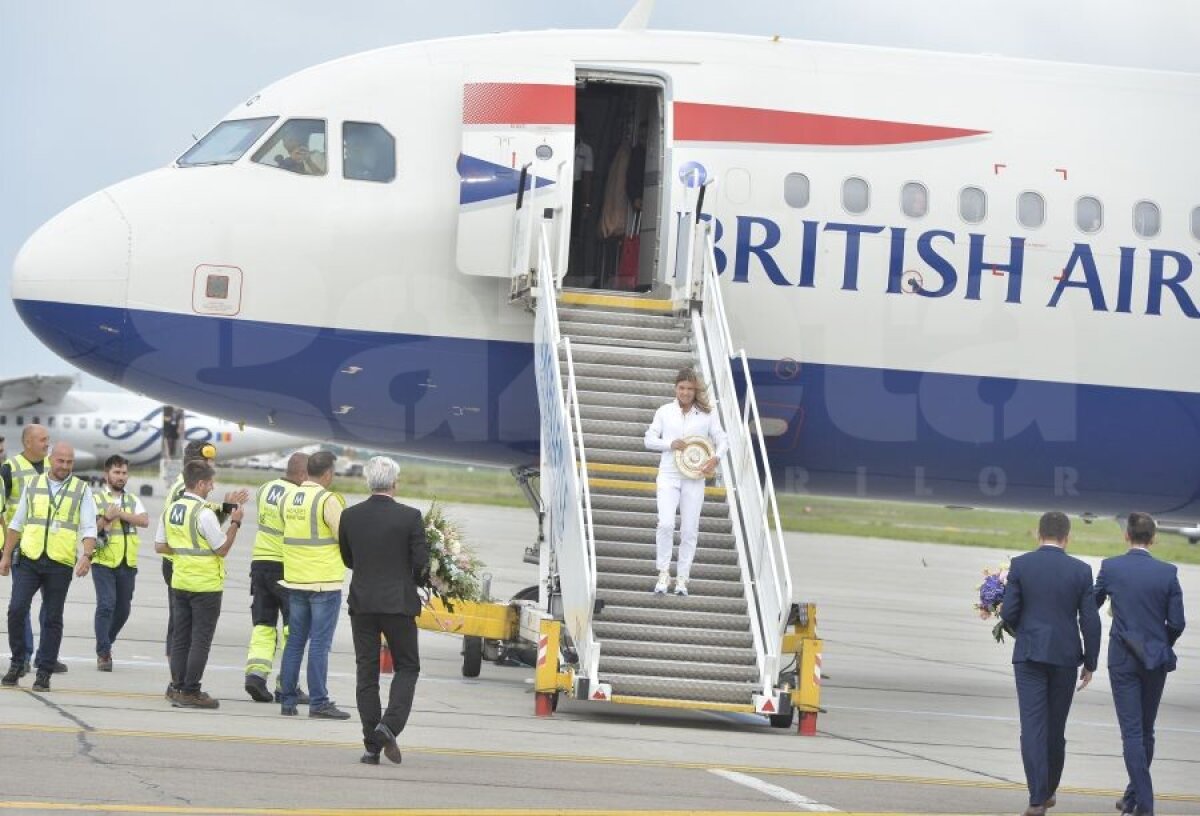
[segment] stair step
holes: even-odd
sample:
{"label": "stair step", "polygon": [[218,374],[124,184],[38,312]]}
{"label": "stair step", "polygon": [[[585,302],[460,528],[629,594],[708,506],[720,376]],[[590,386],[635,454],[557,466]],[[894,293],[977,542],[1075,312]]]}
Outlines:
{"label": "stair step", "polygon": [[671,401],[674,397],[673,372],[667,377],[661,380],[647,381],[631,380],[619,378],[614,379],[610,376],[594,376],[576,370],[576,389],[582,392],[602,392],[618,395],[637,395],[657,398],[657,406]]}
{"label": "stair step", "polygon": [[[591,494],[593,511],[598,509],[637,512],[653,513],[657,518],[657,501],[653,494],[648,496],[638,495],[615,495],[593,487]],[[728,506],[721,500],[710,499],[704,502],[702,509],[702,517],[719,518],[728,518]]]}
{"label": "stair step", "polygon": [[[593,509],[593,524],[609,526],[642,527],[653,533],[656,527],[657,519],[656,513],[632,512],[605,509],[601,510]],[[700,532],[732,533],[732,521],[727,518],[715,518],[702,516],[700,520]]]}
{"label": "stair step", "polygon": [[[659,368],[670,368],[675,370],[695,365],[695,358],[690,349],[671,351],[648,349],[643,346],[590,345],[585,339],[578,341],[572,337],[571,348],[573,362],[577,365],[584,363],[592,363],[606,365],[647,365]],[[565,360],[565,348],[559,348],[560,360]]]}
{"label": "stair step", "polygon": [[631,626],[652,626],[673,628],[682,632],[689,631],[718,630],[749,636],[750,624],[748,616],[744,613],[709,612],[626,606],[614,603],[605,605],[600,613],[594,617],[594,623],[607,623]]}
{"label": "stair step", "polygon": [[745,597],[719,597],[690,595],[685,597],[655,594],[651,587],[641,591],[635,591],[603,588],[597,587],[597,597],[606,603],[619,606],[669,611],[698,612],[715,612],[732,615],[747,615]]}
{"label": "stair step", "polygon": [[[597,573],[636,575],[643,580],[648,579],[653,580],[655,576],[655,564],[652,551],[648,551],[649,559],[602,556],[597,549]],[[691,578],[693,582],[697,580],[710,581],[725,581],[736,582],[741,587],[741,569],[735,564],[722,564],[700,563],[694,561],[691,568]]]}
{"label": "stair step", "polygon": [[753,637],[748,629],[735,631],[730,630],[613,622],[596,618],[593,625],[593,631],[602,644],[602,651],[607,653],[614,647],[616,641],[627,641],[650,642],[657,644],[671,644],[691,648],[698,646],[745,649],[753,649]]}
{"label": "stair step", "polygon": [[[601,573],[596,576],[597,591],[602,592],[607,590],[637,592],[650,592],[653,588],[656,580],[653,562],[649,562],[649,571],[631,573]],[[720,598],[743,599],[746,594],[740,578],[736,580],[709,580],[689,578],[687,586],[690,598]]]}
{"label": "stair step", "polygon": [[579,306],[598,309],[608,309],[625,312],[643,312],[653,314],[673,314],[673,305],[670,299],[645,295],[578,289],[564,291],[557,300],[564,306]]}
{"label": "stair step", "polygon": [[[608,655],[602,648],[599,664],[599,674],[602,681],[607,673],[634,676],[665,677],[692,680],[755,684],[759,675],[756,665],[749,666],[720,663],[706,663],[658,658],[625,657]],[[614,685],[614,693],[618,692]]]}
{"label": "stair step", "polygon": [[657,408],[673,399],[673,392],[663,397],[653,394],[644,394],[614,390],[597,391],[585,389],[577,377],[577,390],[581,406],[594,407],[610,407],[640,411],[645,410],[650,412],[645,424],[650,423]]}
{"label": "stair step", "polygon": [[753,648],[724,647],[696,644],[661,643],[650,641],[628,640],[611,638],[602,642],[602,665],[605,658],[632,658],[636,659],[749,667],[756,667],[756,656]]}
{"label": "stair step", "polygon": [[658,468],[651,466],[628,465],[594,462],[589,459],[588,464],[588,472],[589,478],[598,479],[608,479],[626,481],[636,481],[653,485],[657,476]]}
{"label": "stair step", "polygon": [[[626,541],[608,541],[597,539],[596,544],[597,557],[624,559],[645,563],[654,564],[656,555],[656,544],[652,541],[647,543]],[[737,552],[731,548],[712,548],[703,546],[704,541],[702,536],[696,552],[692,569],[693,575],[699,576],[697,569],[701,566],[717,566],[734,569],[740,574]]]}
{"label": "stair step", "polygon": [[603,310],[560,304],[558,311],[559,322],[565,330],[567,324],[587,323],[603,325],[661,329],[671,329],[690,332],[690,321],[686,318],[673,315],[665,315],[643,312]]}
{"label": "stair step", "polygon": [[650,404],[644,407],[616,406],[590,401],[585,394],[580,394],[580,415],[584,422],[598,420],[637,423],[644,431],[651,423],[655,415],[657,408],[661,403],[656,399]]}
{"label": "stair step", "polygon": [[690,330],[671,326],[651,327],[606,324],[593,318],[586,321],[560,321],[560,332],[574,340],[597,339],[618,340],[626,346],[648,343],[656,343],[688,349],[690,341]]}
{"label": "stair step", "polygon": [[677,367],[650,365],[643,366],[628,362],[620,363],[593,363],[575,362],[576,379],[604,379],[616,381],[626,385],[636,382],[661,384],[669,390],[671,397],[674,393],[674,378],[678,371]]}
{"label": "stair step", "polygon": [[[645,527],[631,527],[627,525],[599,523],[593,515],[594,533],[597,541],[622,542],[653,546],[656,542],[656,533],[655,526]],[[730,533],[705,532],[702,528],[698,540],[698,548],[703,549],[711,549],[729,553],[736,557],[734,536]],[[679,535],[677,531],[673,541],[678,545]]]}
{"label": "stair step", "polygon": [[[653,479],[641,478],[629,479],[615,475],[590,475],[589,486],[593,495],[601,494],[617,498],[643,498],[656,496],[656,487]],[[703,489],[706,499],[705,508],[710,504],[714,506],[726,507],[727,488],[717,485],[708,485]]]}
{"label": "stair step", "polygon": [[641,349],[688,355],[694,358],[695,350],[690,341],[690,336],[684,332],[679,339],[665,340],[655,340],[643,338],[630,338],[625,336],[623,331],[604,335],[593,333],[590,326],[584,326],[582,332],[577,333],[573,331],[571,326],[561,326],[563,336],[571,338],[573,349],[583,344],[593,347],[612,347],[620,349],[628,349],[632,343]]}
{"label": "stair step", "polygon": [[602,672],[599,680],[612,684],[613,695],[686,701],[742,704],[749,705],[753,704],[753,694],[759,690],[756,683],[726,682],[687,679]]}
{"label": "stair step", "polygon": [[646,449],[644,443],[645,434],[650,423],[635,422],[632,418],[610,419],[594,419],[589,418],[581,420],[585,434],[590,434],[634,438]]}
{"label": "stair step", "polygon": [[643,467],[653,467],[656,471],[660,461],[660,454],[652,451],[628,449],[624,450],[599,447],[594,448],[589,446],[586,451],[586,456],[589,467],[595,464],[616,464],[631,465]]}

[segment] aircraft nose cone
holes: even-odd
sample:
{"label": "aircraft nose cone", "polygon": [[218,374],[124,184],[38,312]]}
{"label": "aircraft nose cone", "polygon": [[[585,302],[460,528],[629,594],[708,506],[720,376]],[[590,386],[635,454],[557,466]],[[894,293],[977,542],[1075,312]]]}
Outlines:
{"label": "aircraft nose cone", "polygon": [[99,376],[113,380],[113,366],[119,355],[127,296],[127,286],[133,249],[133,233],[111,192],[101,191],[76,203],[44,224],[27,240],[14,261],[11,290],[15,308],[31,331],[56,354]]}
{"label": "aircraft nose cone", "polygon": [[101,191],[74,204],[45,223],[26,242],[15,259],[12,280],[12,296],[17,301],[47,301],[81,303],[99,303],[112,306],[123,306],[132,250],[132,233],[129,225],[109,191]]}

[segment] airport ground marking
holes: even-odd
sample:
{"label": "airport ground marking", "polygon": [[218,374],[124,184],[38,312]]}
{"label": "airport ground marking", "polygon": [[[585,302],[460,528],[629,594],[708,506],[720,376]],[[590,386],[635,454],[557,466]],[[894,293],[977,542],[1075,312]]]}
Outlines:
{"label": "airport ground marking", "polygon": [[[569,755],[545,752],[505,751],[454,747],[406,746],[404,752],[418,755],[465,757],[640,767],[653,767],[676,770],[703,770],[722,769],[749,774],[842,781],[853,781],[996,790],[1027,790],[1024,784],[987,780],[958,779],[892,774],[762,766],[746,766],[712,762],[694,762],[630,757]],[[99,737],[180,740],[200,742],[349,749],[361,749],[361,741],[350,741],[195,733],[122,729],[98,727],[87,733],[94,739]],[[1,723],[0,731],[40,732],[73,735],[80,731],[78,727],[17,723]],[[1117,797],[1123,794],[1123,789],[1092,788],[1061,786],[1059,792],[1092,797]],[[1163,801],[1200,803],[1200,794],[1156,793],[1155,798]]]}
{"label": "airport ground marking", "polygon": [[840,812],[834,808],[793,791],[746,774],[721,768],[710,768],[709,772],[724,779],[751,789],[803,811],[810,812]]}

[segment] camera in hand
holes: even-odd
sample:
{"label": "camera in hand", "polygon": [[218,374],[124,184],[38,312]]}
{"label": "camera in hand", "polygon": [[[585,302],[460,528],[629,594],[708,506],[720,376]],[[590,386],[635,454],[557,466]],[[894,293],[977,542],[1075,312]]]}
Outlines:
{"label": "camera in hand", "polygon": [[237,503],[223,502],[221,508],[221,512],[222,516],[227,516],[238,509],[239,505]]}

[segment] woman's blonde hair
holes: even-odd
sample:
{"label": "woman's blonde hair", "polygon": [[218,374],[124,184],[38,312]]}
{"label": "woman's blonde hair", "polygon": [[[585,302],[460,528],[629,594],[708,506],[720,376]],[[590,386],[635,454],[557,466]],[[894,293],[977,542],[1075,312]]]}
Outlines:
{"label": "woman's blonde hair", "polygon": [[675,385],[684,382],[689,382],[695,387],[695,403],[698,408],[705,413],[711,413],[711,407],[708,401],[706,388],[693,368],[684,368],[679,371],[675,379]]}

